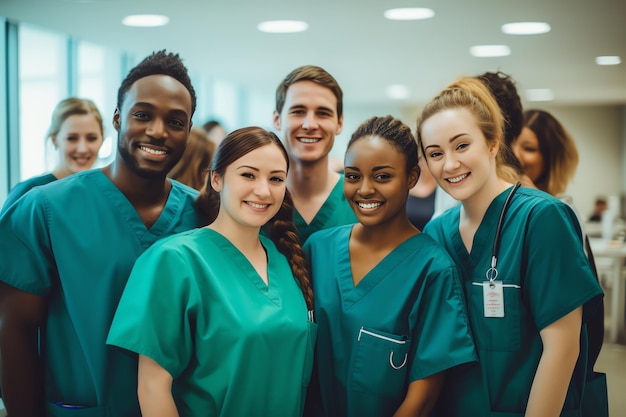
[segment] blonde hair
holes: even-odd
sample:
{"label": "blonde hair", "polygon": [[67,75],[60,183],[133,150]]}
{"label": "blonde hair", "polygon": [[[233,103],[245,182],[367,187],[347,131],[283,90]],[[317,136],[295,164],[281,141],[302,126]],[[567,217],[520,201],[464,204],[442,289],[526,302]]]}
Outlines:
{"label": "blonde hair", "polygon": [[496,172],[499,177],[509,182],[518,182],[519,174],[506,162],[513,151],[503,142],[505,121],[500,108],[495,98],[484,83],[474,77],[462,77],[449,85],[425,106],[417,124],[417,139],[420,150],[424,155],[424,149],[421,131],[423,123],[435,114],[448,109],[464,108],[470,111],[489,145],[499,146],[496,158]]}

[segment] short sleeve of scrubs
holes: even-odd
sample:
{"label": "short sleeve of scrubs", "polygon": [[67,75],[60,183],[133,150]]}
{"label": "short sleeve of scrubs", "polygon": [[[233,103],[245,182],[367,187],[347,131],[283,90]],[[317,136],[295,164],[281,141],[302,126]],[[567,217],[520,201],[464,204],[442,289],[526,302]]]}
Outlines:
{"label": "short sleeve of scrubs", "polygon": [[526,247],[528,252],[522,285],[523,290],[538,329],[542,329],[584,304],[591,301],[584,309],[584,319],[597,306],[596,302],[600,300],[601,294],[588,261],[582,249],[580,231],[576,229],[577,221],[575,215],[566,204],[551,204],[536,207],[537,213],[530,217],[526,238],[529,243]]}
{"label": "short sleeve of scrubs", "polygon": [[20,290],[41,296],[47,295],[52,286],[52,275],[51,270],[54,266],[49,234],[47,212],[47,202],[44,195],[34,188],[33,190],[7,209],[0,217],[0,253],[11,258],[11,262],[3,262],[0,271],[0,280]]}
{"label": "short sleeve of scrubs", "polygon": [[188,315],[194,311],[194,300],[197,300],[197,288],[194,284],[190,266],[176,249],[175,244],[177,236],[157,243],[138,258],[121,299],[106,343],[149,357],[157,362],[175,378],[183,371],[190,359],[193,350],[192,331]]}

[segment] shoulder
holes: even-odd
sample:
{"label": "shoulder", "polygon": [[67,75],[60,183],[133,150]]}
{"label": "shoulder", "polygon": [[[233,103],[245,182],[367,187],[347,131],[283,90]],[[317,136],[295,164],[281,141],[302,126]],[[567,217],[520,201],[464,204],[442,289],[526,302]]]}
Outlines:
{"label": "shoulder", "polygon": [[565,202],[543,191],[531,188],[522,187],[517,190],[516,194],[511,203],[511,208],[513,208],[517,211],[528,212],[529,216],[534,217],[541,214],[545,215],[549,213],[558,213],[569,216],[574,214],[572,207]]}
{"label": "shoulder", "polygon": [[313,233],[307,240],[306,245],[311,246],[328,243],[330,241],[340,240],[349,237],[353,225],[344,225],[321,230]]}
{"label": "shoulder", "polygon": [[194,199],[198,196],[199,192],[195,189],[180,182],[174,179],[168,179],[171,181],[172,187],[172,191],[173,191],[180,194]]}

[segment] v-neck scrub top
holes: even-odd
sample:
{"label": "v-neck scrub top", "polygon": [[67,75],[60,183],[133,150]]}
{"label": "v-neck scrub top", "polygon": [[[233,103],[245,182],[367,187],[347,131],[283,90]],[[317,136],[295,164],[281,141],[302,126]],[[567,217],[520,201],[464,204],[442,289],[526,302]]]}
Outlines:
{"label": "v-neck scrub top", "polygon": [[296,227],[300,243],[304,244],[310,235],[317,231],[333,227],[356,223],[358,220],[344,194],[343,189],[344,177],[342,174],[340,178],[327,199],[314,217],[311,223],[307,223],[294,206],[293,213],[293,222]]}
{"label": "v-neck scrub top", "polygon": [[[194,202],[197,191],[174,181],[163,211],[151,228],[147,229],[134,207],[100,169],[81,172],[46,185],[34,188],[7,209],[0,219],[0,255],[0,280],[23,291],[49,298],[48,314],[41,330],[41,354],[44,370],[47,416],[79,415],[88,417],[111,416],[127,417],[140,415],[136,392],[137,374],[137,359],[106,346],[106,339],[115,310],[135,260],[158,239],[196,227],[197,219]],[[55,402],[81,406],[81,410],[56,407]]]}
{"label": "v-neck scrub top", "polygon": [[[316,317],[319,328],[316,356],[319,389],[324,416],[359,417],[377,417],[392,416],[406,396],[409,383],[476,359],[462,296],[462,290],[456,267],[444,249],[428,236],[419,234],[409,238],[390,253],[364,277],[355,288],[350,264],[349,243],[352,225],[320,231],[309,238],[305,246],[311,261]],[[307,409],[319,408],[319,404],[307,404]]]}
{"label": "v-neck scrub top", "polygon": [[[580,232],[574,212],[565,204],[544,192],[528,188],[519,188],[513,196],[503,224],[500,249],[497,260],[498,278],[503,283],[504,301],[504,317],[484,317],[483,284],[486,280],[485,275],[491,264],[492,249],[500,213],[510,189],[503,192],[491,202],[475,235],[470,253],[466,250],[459,232],[460,206],[451,209],[428,223],[424,231],[446,247],[460,268],[467,298],[469,316],[479,358],[479,364],[451,373],[441,394],[437,416],[522,416],[525,411],[534,377],[542,352],[540,331],[582,305],[584,322],[602,296],[602,292],[583,251]],[[569,388],[561,416],[577,416],[581,391],[586,353],[586,331],[583,325],[580,358]]]}
{"label": "v-neck scrub top", "polygon": [[268,258],[268,286],[262,279],[244,255],[222,235],[208,228],[202,228],[161,241],[142,256],[135,265],[112,325],[108,343],[130,351],[150,357],[170,373],[174,379],[172,392],[180,415],[191,417],[218,416],[293,417],[302,415],[306,389],[311,375],[316,325],[309,321],[305,300],[286,259],[268,238],[260,236]]}

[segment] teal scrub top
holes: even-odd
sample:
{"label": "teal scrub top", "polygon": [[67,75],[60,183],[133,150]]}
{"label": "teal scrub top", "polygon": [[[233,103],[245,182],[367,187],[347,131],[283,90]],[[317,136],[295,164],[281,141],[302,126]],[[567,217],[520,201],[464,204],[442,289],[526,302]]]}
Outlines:
{"label": "teal scrub top", "polygon": [[355,288],[350,264],[349,241],[353,225],[347,225],[318,232],[311,236],[304,246],[311,262],[318,336],[316,355],[319,398],[313,389],[307,404],[308,414],[328,416],[381,417],[393,415],[405,397],[410,383],[458,365],[476,360],[475,353],[463,300],[462,289],[456,267],[444,249],[428,236],[419,233],[403,242],[370,271]]}
{"label": "teal scrub top", "polygon": [[174,379],[172,392],[180,415],[190,417],[207,416],[253,416],[257,417],[300,416],[303,410],[306,390],[311,374],[317,325],[308,320],[307,306],[287,260],[267,237],[261,236],[261,242],[266,250],[268,259],[268,286],[260,277],[244,255],[222,235],[208,228],[202,228],[161,241],[139,258],[134,268],[117,311],[107,342],[112,345],[150,357],[170,373]]}
{"label": "teal scrub top", "polygon": [[[515,192],[504,221],[497,265],[498,279],[503,282],[504,302],[504,317],[484,317],[483,284],[490,265],[496,229],[502,207],[510,190],[506,190],[492,201],[474,237],[471,253],[467,252],[459,232],[460,205],[451,209],[428,223],[423,231],[445,246],[459,267],[464,284],[470,322],[479,358],[479,365],[453,371],[447,379],[437,407],[438,416],[522,416],[525,411],[534,377],[542,352],[542,344],[539,331],[583,305],[583,322],[591,314],[603,295],[584,253],[577,219],[570,207],[542,191],[522,187]],[[561,416],[577,416],[584,372],[584,363],[586,356],[586,332],[583,325],[580,359],[569,387]]]}
{"label": "teal scrub top", "polygon": [[49,173],[43,175],[31,178],[17,184],[11,190],[8,195],[0,212],[0,215],[12,204],[34,187],[48,184],[57,180],[57,178],[53,174]]}
{"label": "teal scrub top", "polygon": [[[45,325],[41,330],[41,354],[44,364],[47,416],[77,415],[90,417],[109,416],[131,417],[140,415],[136,392],[137,362],[135,358],[107,346],[106,339],[115,310],[135,260],[158,239],[195,227],[197,222],[194,202],[197,192],[175,181],[161,215],[151,228],[147,229],[133,206],[112,182],[99,169],[78,173],[64,179],[33,189],[8,208],[0,218],[0,254],[0,280],[23,291],[49,298],[49,309]],[[55,406],[56,402],[85,407],[79,410]]]}
{"label": "teal scrub top", "polygon": [[358,220],[344,194],[343,189],[344,177],[342,174],[339,180],[324,203],[311,222],[308,224],[294,206],[293,213],[293,222],[296,227],[301,244],[304,244],[310,235],[314,232],[333,227],[356,223]]}

